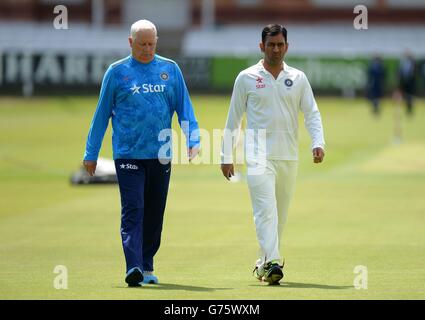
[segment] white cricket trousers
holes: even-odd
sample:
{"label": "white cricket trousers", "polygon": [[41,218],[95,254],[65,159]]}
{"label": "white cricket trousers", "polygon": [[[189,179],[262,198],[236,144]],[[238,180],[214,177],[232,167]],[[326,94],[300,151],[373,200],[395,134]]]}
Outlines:
{"label": "white cricket trousers", "polygon": [[252,205],[257,238],[260,248],[257,262],[257,266],[273,260],[281,260],[280,249],[280,245],[283,231],[287,218],[289,205],[294,191],[298,167],[298,161],[272,160],[267,160],[261,170],[259,175],[258,164],[255,168],[247,161],[247,168],[248,170],[247,179]]}

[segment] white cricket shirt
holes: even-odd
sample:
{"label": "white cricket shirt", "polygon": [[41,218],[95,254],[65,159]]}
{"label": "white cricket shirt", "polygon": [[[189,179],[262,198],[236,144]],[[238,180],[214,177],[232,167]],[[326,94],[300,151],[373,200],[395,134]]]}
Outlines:
{"label": "white cricket shirt", "polygon": [[[321,118],[311,87],[305,74],[301,71],[283,63],[283,68],[277,79],[263,67],[262,59],[258,63],[240,72],[235,81],[227,120],[224,135],[224,141],[232,141],[232,148],[222,146],[222,163],[233,163],[232,150],[235,146],[237,138],[228,131],[239,133],[244,112],[247,112],[247,129],[255,129],[250,132],[260,129],[265,129],[266,143],[265,151],[267,160],[298,160],[298,112],[303,111],[305,125],[310,135],[312,142],[312,149],[318,147],[324,148],[325,143]],[[245,139],[245,149],[250,148],[251,139]]]}

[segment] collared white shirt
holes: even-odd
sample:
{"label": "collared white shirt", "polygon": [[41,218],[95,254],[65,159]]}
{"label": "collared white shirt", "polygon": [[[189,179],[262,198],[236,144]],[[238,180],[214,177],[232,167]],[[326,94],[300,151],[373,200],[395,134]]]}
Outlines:
{"label": "collared white shirt", "polygon": [[[277,79],[264,68],[262,59],[258,63],[240,72],[235,81],[227,120],[225,128],[224,141],[232,141],[232,149],[235,147],[237,138],[228,136],[236,130],[239,132],[243,115],[246,111],[247,117],[247,128],[252,131],[265,128],[266,146],[264,151],[268,160],[298,160],[298,114],[301,110],[304,115],[305,125],[310,135],[312,142],[312,149],[318,147],[324,148],[325,143],[321,118],[311,87],[304,73],[283,63],[283,68]],[[222,151],[222,163],[233,163],[232,150],[223,144]],[[245,139],[245,149],[254,148],[252,139]]]}

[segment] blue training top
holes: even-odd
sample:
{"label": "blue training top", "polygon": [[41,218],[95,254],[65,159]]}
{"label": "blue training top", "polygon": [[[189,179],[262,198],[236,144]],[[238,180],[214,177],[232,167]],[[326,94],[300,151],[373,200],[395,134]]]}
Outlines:
{"label": "blue training top", "polygon": [[[98,104],[92,120],[87,140],[84,160],[97,160],[103,139],[110,117],[112,118],[112,135],[113,159],[146,159],[171,158],[171,125],[174,112],[178,114],[178,120],[188,142],[188,147],[199,146],[200,141],[198,124],[195,117],[189,94],[180,69],[176,63],[169,59],[156,55],[152,61],[146,64],[138,62],[131,55],[110,65],[103,78]],[[168,133],[162,129],[168,129]]]}

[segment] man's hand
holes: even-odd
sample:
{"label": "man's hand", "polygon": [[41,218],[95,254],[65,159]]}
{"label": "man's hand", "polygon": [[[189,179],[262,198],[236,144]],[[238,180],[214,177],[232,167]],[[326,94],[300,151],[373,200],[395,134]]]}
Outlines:
{"label": "man's hand", "polygon": [[234,165],[232,164],[221,164],[221,169],[224,176],[227,180],[230,180],[231,177],[234,176]]}
{"label": "man's hand", "polygon": [[84,166],[86,170],[90,176],[94,176],[96,170],[97,162],[97,161],[88,160],[84,160],[83,163]]}
{"label": "man's hand", "polygon": [[325,154],[323,149],[319,147],[313,149],[313,155],[314,163],[321,163],[323,160]]}
{"label": "man's hand", "polygon": [[196,157],[196,156],[199,152],[199,148],[197,147],[191,147],[193,148],[188,148],[188,152],[189,162],[195,157]]}

